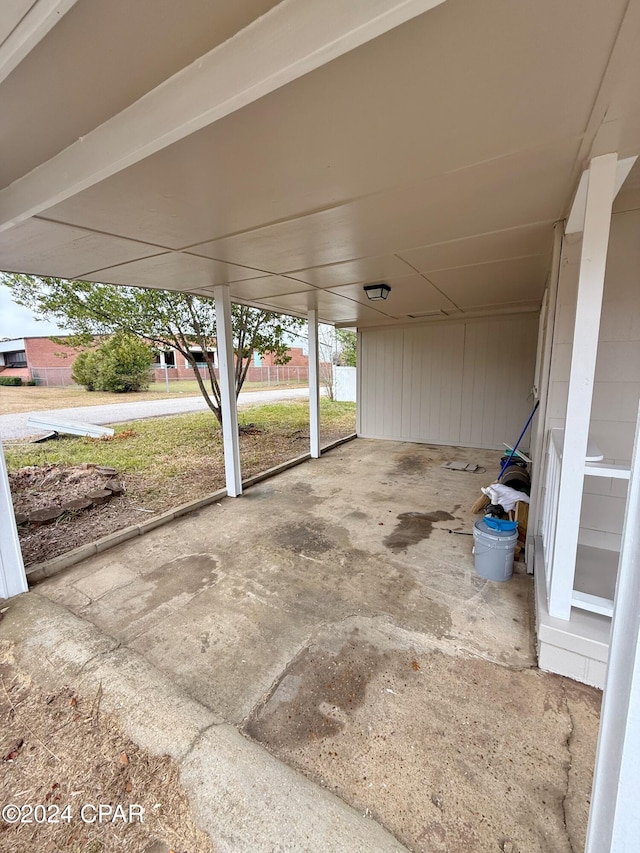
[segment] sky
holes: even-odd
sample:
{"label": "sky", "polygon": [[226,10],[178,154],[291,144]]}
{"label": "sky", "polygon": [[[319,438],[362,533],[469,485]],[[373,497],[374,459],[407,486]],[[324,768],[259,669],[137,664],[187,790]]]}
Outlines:
{"label": "sky", "polygon": [[0,338],[16,338],[62,334],[64,330],[52,323],[36,320],[35,316],[27,309],[20,306],[13,302],[10,290],[4,285],[0,283]]}

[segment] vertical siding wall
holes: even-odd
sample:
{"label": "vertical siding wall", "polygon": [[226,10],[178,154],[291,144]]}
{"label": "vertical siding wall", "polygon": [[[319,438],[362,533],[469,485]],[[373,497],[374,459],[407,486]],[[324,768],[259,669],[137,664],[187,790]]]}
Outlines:
{"label": "vertical siding wall", "polygon": [[[628,464],[631,456],[640,392],[640,209],[613,214],[609,246],[590,427],[590,436],[603,453],[606,461],[616,464]],[[565,240],[559,285],[557,314],[550,382],[550,391],[547,426],[564,428],[575,316],[580,241]],[[621,480],[586,477],[581,520],[580,543],[613,551],[619,550],[626,499],[627,483]]]}
{"label": "vertical siding wall", "polygon": [[396,327],[389,329],[364,329],[361,333],[360,390],[359,400],[360,435],[364,437],[498,449],[502,449],[502,441],[515,442],[533,405],[530,396],[534,373],[538,322],[537,315],[527,314],[494,319],[436,323]]}

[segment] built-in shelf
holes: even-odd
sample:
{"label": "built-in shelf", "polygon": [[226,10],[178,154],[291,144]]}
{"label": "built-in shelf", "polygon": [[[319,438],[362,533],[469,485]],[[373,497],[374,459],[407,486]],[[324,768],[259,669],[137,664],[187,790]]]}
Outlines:
{"label": "built-in shelf", "polygon": [[623,465],[617,465],[601,462],[585,462],[585,476],[609,477],[614,478],[629,480],[630,476],[630,467]]}

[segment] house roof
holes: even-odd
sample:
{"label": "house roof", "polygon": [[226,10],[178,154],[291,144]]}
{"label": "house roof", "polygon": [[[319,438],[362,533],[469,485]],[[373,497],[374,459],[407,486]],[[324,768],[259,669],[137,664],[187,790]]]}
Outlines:
{"label": "house roof", "polygon": [[[210,294],[214,285],[228,282],[233,300],[299,315],[316,306],[323,321],[365,326],[486,312],[531,310],[539,307],[548,271],[554,221],[567,216],[581,173],[592,156],[616,150],[621,159],[640,153],[640,0],[574,0],[513,3],[506,0],[376,0],[356,5],[330,0],[252,0],[246,3],[160,0],[59,0],[55,26],[47,16],[51,1],[17,0],[0,8],[0,139],[0,269]],[[616,204],[638,207],[640,168],[635,165]],[[367,303],[362,284],[385,280],[393,287],[387,302]]]}

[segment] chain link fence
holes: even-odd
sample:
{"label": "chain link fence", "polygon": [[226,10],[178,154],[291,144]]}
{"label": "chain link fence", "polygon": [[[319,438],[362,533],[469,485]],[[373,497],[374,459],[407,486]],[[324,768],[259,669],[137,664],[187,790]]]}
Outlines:
{"label": "chain link fence", "polygon": [[[275,365],[271,366],[250,367],[247,374],[245,385],[261,385],[265,387],[275,387],[281,385],[308,385],[308,366]],[[31,369],[32,378],[38,386],[51,387],[78,387],[72,378],[72,367],[44,367]],[[178,368],[156,365],[152,368],[150,380],[156,385],[162,384],[170,390],[173,385],[178,391],[180,383],[186,381],[194,381],[195,377],[192,368]],[[206,366],[202,365],[198,368],[203,381],[208,381],[208,372]]]}

